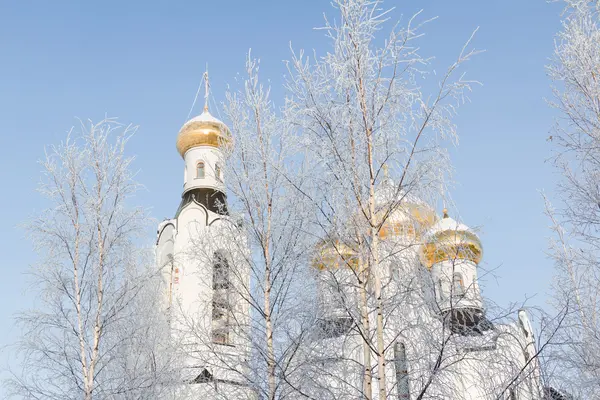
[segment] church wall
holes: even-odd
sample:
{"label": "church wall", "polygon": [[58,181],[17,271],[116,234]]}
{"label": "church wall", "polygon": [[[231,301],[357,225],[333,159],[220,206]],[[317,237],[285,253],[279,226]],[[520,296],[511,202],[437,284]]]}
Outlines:
{"label": "church wall", "polygon": [[174,257],[175,233],[176,235],[175,225],[176,221],[172,220],[167,220],[158,225],[158,235],[156,247],[156,256],[157,268],[159,268],[162,278],[163,305],[165,309],[169,309],[173,298],[174,281],[177,277],[178,273],[175,266]]}
{"label": "church wall", "polygon": [[[244,327],[249,325],[249,305],[243,302],[239,293],[244,293],[239,287],[249,287],[248,267],[240,246],[233,247],[229,244],[236,240],[245,243],[236,226],[222,216],[205,210],[200,204],[190,203],[179,214],[177,224],[179,228],[174,245],[175,258],[179,271],[179,278],[175,288],[176,305],[173,306],[174,315],[172,324],[179,333],[176,340],[182,340],[189,356],[185,363],[190,369],[189,374],[191,380],[205,368],[217,379],[235,382],[243,382],[241,373],[247,368],[246,362],[249,349],[247,340],[248,332]],[[231,312],[236,323],[232,325],[228,344],[212,343],[213,320],[212,316],[213,286],[213,258],[215,251],[222,251],[227,257],[230,267],[236,269],[232,276],[232,285],[238,286],[230,291]],[[220,383],[221,390],[229,384]],[[194,327],[189,326],[192,319]]]}

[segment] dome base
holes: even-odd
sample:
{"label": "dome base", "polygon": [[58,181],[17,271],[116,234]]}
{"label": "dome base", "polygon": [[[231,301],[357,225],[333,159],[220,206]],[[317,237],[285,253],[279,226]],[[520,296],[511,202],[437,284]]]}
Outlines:
{"label": "dome base", "polygon": [[224,193],[218,190],[207,188],[197,188],[186,191],[182,196],[182,199],[175,216],[177,219],[177,217],[186,205],[194,201],[203,205],[208,210],[221,215],[228,215],[226,196]]}
{"label": "dome base", "polygon": [[485,316],[483,310],[474,308],[461,308],[443,312],[444,323],[451,331],[453,333],[465,336],[471,336],[482,335],[484,332],[495,329],[493,325]]}

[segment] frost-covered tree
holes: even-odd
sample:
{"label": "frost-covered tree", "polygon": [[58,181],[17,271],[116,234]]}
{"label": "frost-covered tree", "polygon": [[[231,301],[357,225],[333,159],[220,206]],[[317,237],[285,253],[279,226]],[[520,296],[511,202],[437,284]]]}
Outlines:
{"label": "frost-covered tree", "polygon": [[547,205],[554,232],[551,251],[557,268],[553,290],[554,305],[567,313],[563,327],[561,345],[553,355],[556,366],[551,370],[553,383],[581,398],[591,399],[600,398],[600,238],[599,224],[600,218],[600,3],[580,0],[565,0],[561,29],[556,38],[554,54],[547,73],[553,82],[554,97],[550,104],[558,113],[557,123],[549,139],[557,151],[554,164],[561,177],[558,189],[560,199],[554,207]]}
{"label": "frost-covered tree", "polygon": [[308,244],[312,241],[306,237],[308,221],[305,198],[289,181],[291,177],[298,183],[303,177],[303,161],[299,154],[298,140],[287,119],[283,118],[270,97],[270,90],[259,81],[259,61],[251,58],[249,53],[246,65],[246,76],[241,90],[236,93],[228,93],[225,108],[226,114],[236,135],[236,142],[227,164],[229,188],[235,199],[232,203],[233,210],[242,217],[244,235],[248,240],[250,269],[254,287],[249,288],[246,298],[251,306],[252,340],[254,357],[251,362],[255,386],[270,400],[285,398],[290,390],[289,375],[294,374],[292,360],[307,329],[307,319],[301,317],[306,313],[302,306],[305,292],[311,288],[307,284],[306,265]]}
{"label": "frost-covered tree", "polygon": [[149,267],[154,263],[136,242],[149,219],[144,209],[130,206],[131,198],[139,188],[131,168],[132,157],[127,156],[124,148],[137,127],[123,125],[111,118],[98,123],[82,122],[79,130],[72,130],[65,141],[59,145],[49,147],[42,162],[43,178],[39,189],[49,205],[45,211],[27,223],[27,229],[41,260],[31,269],[32,285],[36,298],[36,308],[22,313],[17,320],[23,332],[17,346],[19,368],[6,383],[13,395],[28,399],[159,399],[165,382],[168,363],[161,348],[166,330],[159,311],[158,296],[159,285],[158,274]]}
{"label": "frost-covered tree", "polygon": [[[430,269],[439,257],[454,260],[450,269],[457,271],[465,258],[478,264],[480,248],[474,235],[456,247],[443,243],[444,237],[432,234],[430,230],[438,218],[430,206],[442,196],[450,167],[445,147],[458,138],[452,118],[475,82],[464,79],[463,64],[476,54],[468,39],[456,58],[432,86],[427,72],[432,60],[422,55],[417,43],[425,23],[417,13],[403,25],[390,22],[390,10],[383,9],[381,1],[359,0],[340,0],[332,2],[339,15],[334,19],[327,19],[323,29],[332,46],[325,55],[306,56],[303,52],[295,53],[289,64],[287,116],[302,133],[307,165],[311,172],[312,191],[302,193],[311,200],[314,211],[311,230],[320,240],[314,252],[313,264],[318,272],[321,340],[305,354],[317,360],[307,372],[304,384],[313,387],[317,398],[417,398],[470,398],[476,390],[479,396],[503,398],[514,392],[517,384],[530,394],[539,394],[536,382],[536,356],[525,342],[506,344],[522,333],[514,329],[514,325],[495,328],[484,314],[464,314],[459,308],[438,312],[446,299],[440,297],[439,287],[451,286],[450,295],[461,299],[468,290],[479,292],[476,281],[467,289],[458,274],[449,283],[441,282]],[[468,390],[455,385],[461,381],[474,382]]]}

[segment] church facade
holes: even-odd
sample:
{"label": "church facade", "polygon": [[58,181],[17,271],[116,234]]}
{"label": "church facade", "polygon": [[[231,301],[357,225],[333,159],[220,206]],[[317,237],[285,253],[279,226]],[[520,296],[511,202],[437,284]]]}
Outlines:
{"label": "church facade", "polygon": [[[365,352],[364,342],[375,343],[375,312],[368,312],[369,334],[354,328],[361,317],[352,313],[360,307],[360,294],[355,281],[361,262],[351,244],[341,241],[324,242],[316,248],[313,264],[316,284],[318,321],[306,344],[299,351],[294,375],[289,377],[290,397],[322,399],[358,399],[365,390],[372,392],[375,400],[383,384],[388,399],[484,399],[531,400],[543,398],[534,332],[525,310],[515,311],[514,320],[493,321],[488,318],[478,282],[478,266],[483,254],[482,244],[474,231],[453,219],[444,211],[441,217],[425,203],[404,195],[380,231],[382,259],[380,270],[383,285],[382,300],[386,308],[383,340],[386,344],[385,380],[378,376],[377,360],[373,350]],[[205,106],[203,113],[185,123],[177,137],[177,149],[184,162],[184,186],[179,207],[174,217],[159,223],[156,253],[157,263],[164,273],[165,297],[173,338],[184,351],[181,398],[230,399],[259,399],[259,393],[243,379],[251,364],[250,307],[242,293],[250,286],[250,267],[244,267],[249,251],[240,225],[232,219],[227,208],[224,171],[224,147],[232,145],[232,134],[224,123],[213,117]],[[380,185],[377,194],[378,207],[398,201],[392,180],[387,177]],[[365,388],[364,365],[371,365],[369,388]],[[364,299],[362,304],[368,305],[373,299]]]}
{"label": "church facade", "polygon": [[[386,399],[484,399],[531,400],[544,398],[533,328],[526,311],[522,308],[507,318],[488,319],[478,280],[478,267],[483,254],[482,244],[473,230],[451,218],[445,209],[440,217],[425,203],[402,192],[398,193],[392,180],[386,177],[376,192],[377,208],[388,213],[379,235],[381,256],[379,265],[384,319],[382,341],[385,347],[385,377],[379,377],[378,361],[373,354],[379,339],[374,331],[377,317],[373,297],[362,301],[369,307],[368,321],[362,322],[354,310],[360,309],[360,288],[356,283],[362,261],[350,242],[330,241],[322,246],[315,263],[320,311],[320,331],[307,349],[304,372],[294,385],[315,398],[353,399],[361,389],[373,393],[373,399],[378,398],[381,386],[385,385]],[[372,366],[370,388],[364,388],[364,364]],[[367,340],[364,332],[353,328],[356,323],[370,326]],[[365,341],[371,350],[365,352]]]}

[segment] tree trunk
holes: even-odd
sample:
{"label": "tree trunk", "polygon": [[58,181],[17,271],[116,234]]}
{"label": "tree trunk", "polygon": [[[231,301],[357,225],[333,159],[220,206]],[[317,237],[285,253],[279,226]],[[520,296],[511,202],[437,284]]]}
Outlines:
{"label": "tree trunk", "polygon": [[360,307],[361,321],[363,333],[363,369],[363,390],[364,398],[368,400],[372,400],[372,382],[371,359],[371,348],[369,344],[370,330],[368,303],[368,283],[369,271],[368,266],[361,257],[359,261],[359,275]]}

